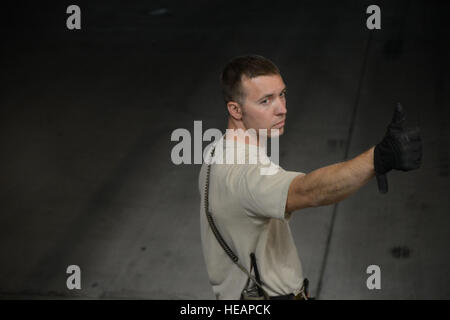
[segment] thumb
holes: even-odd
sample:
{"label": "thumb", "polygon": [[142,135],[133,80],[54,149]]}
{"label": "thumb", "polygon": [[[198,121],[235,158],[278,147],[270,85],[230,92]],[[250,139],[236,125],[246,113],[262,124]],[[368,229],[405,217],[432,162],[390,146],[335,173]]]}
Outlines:
{"label": "thumb", "polygon": [[393,119],[392,117],[391,125],[395,126],[396,127],[403,127],[405,123],[406,117],[404,110],[401,104],[399,103],[398,103],[394,112]]}

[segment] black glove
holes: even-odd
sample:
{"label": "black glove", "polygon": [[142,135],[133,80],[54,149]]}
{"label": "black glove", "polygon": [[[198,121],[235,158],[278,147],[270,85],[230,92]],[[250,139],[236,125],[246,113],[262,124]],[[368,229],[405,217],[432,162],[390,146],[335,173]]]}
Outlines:
{"label": "black glove", "polygon": [[402,107],[399,102],[395,110],[393,118],[382,141],[374,147],[374,166],[380,194],[381,193],[387,193],[388,189],[388,184],[386,174],[393,169],[404,171],[409,171],[420,167],[422,158],[422,144],[419,127],[410,128],[408,129],[404,128],[405,122],[405,114]]}

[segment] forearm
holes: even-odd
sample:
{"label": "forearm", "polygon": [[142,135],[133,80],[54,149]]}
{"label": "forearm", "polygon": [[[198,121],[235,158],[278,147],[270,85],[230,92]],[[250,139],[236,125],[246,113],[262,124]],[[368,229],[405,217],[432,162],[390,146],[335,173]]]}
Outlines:
{"label": "forearm", "polygon": [[339,202],[347,197],[356,191],[368,182],[375,174],[373,163],[373,156],[374,146],[372,148],[350,160],[321,168],[313,171],[303,176],[299,177],[298,187],[296,190],[299,194],[306,195],[310,206],[314,207],[327,205]]}

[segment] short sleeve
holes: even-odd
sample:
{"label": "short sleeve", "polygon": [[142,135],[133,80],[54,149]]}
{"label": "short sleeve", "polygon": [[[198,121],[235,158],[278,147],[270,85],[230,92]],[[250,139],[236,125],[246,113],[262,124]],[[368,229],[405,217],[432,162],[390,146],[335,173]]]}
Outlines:
{"label": "short sleeve", "polygon": [[249,216],[258,217],[272,218],[284,220],[288,220],[291,215],[285,215],[285,209],[289,187],[293,179],[299,175],[304,175],[304,173],[299,172],[287,171],[278,166],[275,174],[269,175],[263,175],[260,170],[261,166],[257,165],[244,165],[241,169],[237,190],[240,203],[246,211]]}

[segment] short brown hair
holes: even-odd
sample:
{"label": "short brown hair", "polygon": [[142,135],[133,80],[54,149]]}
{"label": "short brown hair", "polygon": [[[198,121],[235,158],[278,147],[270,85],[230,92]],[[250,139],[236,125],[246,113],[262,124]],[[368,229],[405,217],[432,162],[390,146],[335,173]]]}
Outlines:
{"label": "short brown hair", "polygon": [[242,75],[251,78],[249,79],[264,75],[275,75],[280,74],[278,67],[273,62],[266,58],[258,55],[247,55],[243,56],[240,56],[233,59],[226,65],[221,75],[222,89],[224,99],[226,103],[230,101],[235,101],[241,104],[245,98],[245,95],[242,89]]}

